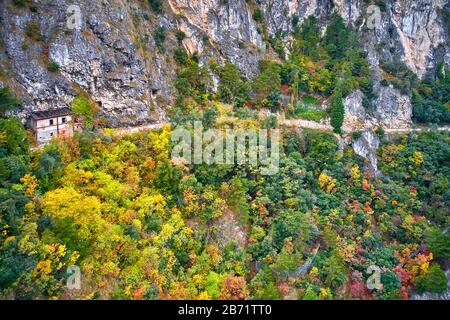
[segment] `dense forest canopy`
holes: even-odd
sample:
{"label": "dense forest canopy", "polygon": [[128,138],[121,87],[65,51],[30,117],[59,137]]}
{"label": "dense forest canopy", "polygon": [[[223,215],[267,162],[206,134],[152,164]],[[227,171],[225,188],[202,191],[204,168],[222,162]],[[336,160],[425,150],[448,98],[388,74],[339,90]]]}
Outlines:
{"label": "dense forest canopy", "polygon": [[[349,146],[340,151],[336,138],[332,133],[293,129],[284,130],[280,170],[274,176],[262,176],[257,168],[246,165],[185,165],[173,163],[170,158],[170,128],[117,137],[112,133],[83,132],[64,140],[56,140],[41,150],[30,151],[26,132],[16,119],[4,118],[0,120],[0,206],[1,214],[0,285],[2,297],[21,299],[39,298],[190,299],[279,299],[289,296],[300,299],[365,298],[388,299],[406,298],[413,292],[442,292],[448,285],[439,263],[449,258],[449,236],[441,231],[448,224],[450,152],[449,133],[431,132],[405,135],[396,141],[385,140],[379,151],[382,175],[378,177],[365,169],[364,160],[355,155]],[[69,265],[79,265],[82,271],[82,290],[70,291],[64,286]],[[382,290],[368,290],[366,284],[370,264],[381,267]],[[310,258],[313,264],[304,272],[300,271]],[[235,125],[249,120],[235,118]],[[257,127],[264,121],[250,120]]]}

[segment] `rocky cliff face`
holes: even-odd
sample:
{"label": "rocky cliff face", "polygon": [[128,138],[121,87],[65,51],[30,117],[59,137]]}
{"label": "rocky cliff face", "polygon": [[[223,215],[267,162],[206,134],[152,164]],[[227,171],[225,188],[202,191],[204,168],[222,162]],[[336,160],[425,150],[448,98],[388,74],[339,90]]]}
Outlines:
{"label": "rocky cliff face", "polygon": [[[294,16],[301,22],[311,15],[316,16],[321,26],[325,27],[332,12],[336,11],[359,32],[373,72],[375,97],[371,111],[363,110],[361,92],[352,93],[346,100],[347,115],[344,129],[350,131],[370,128],[374,126],[393,127],[408,127],[411,122],[411,98],[392,87],[382,87],[379,83],[382,76],[379,60],[402,61],[420,77],[435,72],[437,61],[450,62],[449,30],[442,13],[450,10],[449,0],[306,0],[167,0],[163,6],[163,14],[154,14],[146,1],[104,0],[100,1],[82,0],[77,1],[82,17],[80,30],[68,30],[66,9],[73,3],[69,0],[33,1],[38,11],[18,7],[10,0],[2,0],[0,4],[1,29],[0,34],[1,83],[13,87],[24,103],[18,113],[23,119],[33,110],[68,106],[79,90],[86,91],[100,107],[103,118],[112,126],[130,125],[165,119],[165,113],[173,98],[172,82],[175,76],[173,51],[177,44],[174,34],[176,30],[182,30],[187,35],[182,45],[191,53],[198,52],[204,64],[212,57],[222,62],[227,60],[237,65],[248,78],[257,74],[259,60],[274,55],[260,33],[262,24],[271,36],[283,31],[284,41],[289,44]],[[153,33],[158,26],[167,29],[164,52],[159,52]],[[368,7],[377,3],[381,14],[379,24]],[[46,65],[51,58],[60,66],[59,72],[49,72]],[[263,22],[255,21],[254,14],[258,7],[264,18]],[[32,20],[38,22],[34,29],[28,24]],[[375,21],[376,29],[368,28]]]}
{"label": "rocky cliff face", "polygon": [[[18,115],[25,117],[31,110],[39,110],[67,106],[78,92],[82,90],[88,93],[99,106],[103,117],[112,125],[130,125],[164,118],[164,105],[168,102],[171,95],[170,82],[174,75],[170,53],[157,55],[155,42],[151,36],[146,36],[157,25],[175,28],[171,20],[163,16],[150,21],[141,18],[147,10],[129,4],[125,1],[78,1],[81,11],[81,26],[79,30],[67,28],[67,16],[66,11],[72,1],[56,0],[51,2],[43,1],[38,2],[38,13],[33,13],[26,8],[18,8],[9,1],[2,2],[0,11],[2,28],[1,29],[2,51],[1,55],[2,69],[6,70],[5,82],[14,88],[23,101],[23,107]],[[51,59],[60,66],[59,72],[49,72],[46,65]],[[29,21],[38,21],[30,36],[27,32],[30,28]],[[151,96],[155,89],[160,89],[160,99]]]}

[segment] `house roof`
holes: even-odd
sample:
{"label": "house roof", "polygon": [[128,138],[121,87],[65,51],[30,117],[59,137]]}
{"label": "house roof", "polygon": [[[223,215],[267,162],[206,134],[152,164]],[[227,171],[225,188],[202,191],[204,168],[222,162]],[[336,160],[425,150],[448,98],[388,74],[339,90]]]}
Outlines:
{"label": "house roof", "polygon": [[31,118],[35,120],[40,120],[58,117],[69,115],[73,114],[73,112],[70,108],[66,107],[62,108],[56,109],[51,109],[43,111],[36,111],[31,113]]}

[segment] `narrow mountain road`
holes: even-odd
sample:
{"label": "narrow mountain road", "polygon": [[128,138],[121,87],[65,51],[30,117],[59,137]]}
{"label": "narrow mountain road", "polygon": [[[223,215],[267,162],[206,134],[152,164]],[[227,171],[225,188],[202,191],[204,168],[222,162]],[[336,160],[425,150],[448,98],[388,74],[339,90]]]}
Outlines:
{"label": "narrow mountain road", "polygon": [[[395,129],[397,128],[389,129],[385,129],[385,133],[400,133],[419,132],[430,131],[434,129],[433,127],[421,127],[417,128],[401,128]],[[444,126],[436,128],[436,130],[441,131],[449,131],[450,133],[450,126]]]}
{"label": "narrow mountain road", "polygon": [[300,266],[293,272],[288,273],[289,277],[299,277],[308,273],[310,269],[313,265],[314,260],[317,255],[320,248],[320,244],[317,244],[312,251],[312,253],[311,257],[307,259],[307,260],[304,264]]}
{"label": "narrow mountain road", "polygon": [[156,122],[158,123],[147,124],[139,126],[132,127],[128,127],[113,129],[114,131],[114,136],[121,136],[134,133],[141,131],[145,131],[152,130],[161,129],[166,125],[170,125],[170,123],[168,122]]}
{"label": "narrow mountain road", "polygon": [[[310,129],[328,131],[333,131],[333,127],[330,125],[307,120],[299,119],[280,119],[278,123],[282,126]],[[162,128],[166,125],[171,125],[171,122],[157,122],[157,123],[141,125],[141,126],[130,127],[120,128],[114,129],[114,136],[121,136],[141,131],[153,130]],[[415,132],[419,132],[430,131],[434,129],[433,127],[414,127],[412,128],[396,128],[384,129],[385,133],[390,134],[404,133]],[[445,131],[450,132],[450,126],[443,126],[436,128],[439,131]]]}
{"label": "narrow mountain road", "polygon": [[294,127],[311,129],[327,131],[333,131],[333,127],[330,125],[320,123],[313,121],[306,120],[300,119],[294,119],[290,120],[286,119],[279,119],[279,124],[283,126]]}

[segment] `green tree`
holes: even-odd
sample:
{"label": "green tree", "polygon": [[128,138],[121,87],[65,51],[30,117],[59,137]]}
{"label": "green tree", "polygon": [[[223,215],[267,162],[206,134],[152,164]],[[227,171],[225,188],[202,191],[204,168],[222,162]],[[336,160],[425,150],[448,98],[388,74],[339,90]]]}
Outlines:
{"label": "green tree", "polygon": [[337,250],[333,250],[331,254],[323,263],[323,267],[319,269],[321,273],[325,280],[326,285],[331,288],[337,288],[344,284],[346,279],[345,266],[344,261],[341,255]]}
{"label": "green tree", "polygon": [[2,87],[4,88],[0,88],[0,115],[2,115],[7,111],[11,110],[12,109],[21,103],[18,99],[14,97],[14,96],[11,92],[9,87]]}
{"label": "green tree", "polygon": [[13,118],[0,118],[0,156],[5,155],[14,155],[21,156],[25,155],[29,147],[29,143],[26,131],[19,119]]}
{"label": "green tree", "polygon": [[206,292],[207,290],[209,296],[213,299],[218,299],[220,296],[220,286],[222,281],[220,275],[215,272],[211,271],[208,274],[207,279],[207,283]]}
{"label": "green tree", "polygon": [[312,286],[308,286],[304,294],[301,299],[304,300],[320,300],[319,296],[318,295],[315,291],[313,287]]}
{"label": "green tree", "polygon": [[254,79],[252,86],[258,100],[260,101],[268,96],[272,91],[280,88],[281,84],[281,79],[280,72],[281,74],[281,69],[280,65],[275,62],[271,61],[260,61],[260,68],[261,72],[259,76]]}
{"label": "green tree", "polygon": [[280,110],[282,107],[281,98],[282,100],[281,94],[279,89],[275,89],[267,96],[267,100],[269,104],[269,108],[270,108],[272,112],[276,112]]}
{"label": "green tree", "polygon": [[224,67],[220,71],[220,83],[218,95],[221,100],[226,103],[236,104],[241,107],[245,101],[249,98],[248,90],[246,82],[244,81],[241,73],[237,67],[233,64],[227,62]]}
{"label": "green tree", "polygon": [[86,93],[81,93],[72,101],[71,106],[72,110],[78,115],[82,116],[84,119],[86,125],[90,127],[93,125],[94,116],[97,110],[97,109],[93,101],[91,101],[91,100]]}
{"label": "green tree", "polygon": [[303,23],[299,29],[298,26],[295,35],[296,39],[296,43],[294,44],[295,52],[315,58],[318,58],[319,54],[319,43],[321,38],[320,33],[320,29],[317,25],[317,20],[314,16],[310,16]]}
{"label": "green tree", "polygon": [[420,293],[427,292],[439,293],[443,293],[447,288],[447,283],[448,281],[444,271],[437,264],[433,264],[425,275],[418,276],[415,281],[416,290]]}
{"label": "green tree", "polygon": [[184,66],[185,66],[188,61],[189,57],[184,48],[176,48],[174,52],[174,58],[179,65]]}
{"label": "green tree", "polygon": [[445,260],[450,258],[450,235],[443,232],[437,228],[431,228],[426,234],[425,242],[428,244],[429,248],[433,254],[436,259],[441,259]]}
{"label": "green tree", "polygon": [[344,119],[344,115],[345,109],[342,96],[339,92],[333,96],[332,100],[331,109],[331,124],[334,128],[334,132],[338,133],[342,133],[342,127]]}
{"label": "green tree", "polygon": [[160,26],[155,29],[154,35],[155,43],[158,48],[163,51],[164,49],[164,43],[166,39],[166,30],[164,27]]}
{"label": "green tree", "polygon": [[335,60],[343,59],[347,48],[349,48],[349,40],[350,32],[346,27],[344,19],[337,13],[334,13],[331,17],[331,19],[326,31],[323,41],[327,51],[331,58]]}
{"label": "green tree", "polygon": [[261,300],[275,300],[280,299],[280,295],[277,289],[275,281],[275,277],[271,271],[266,269],[260,270],[256,275],[250,282],[250,288],[252,299]]}

